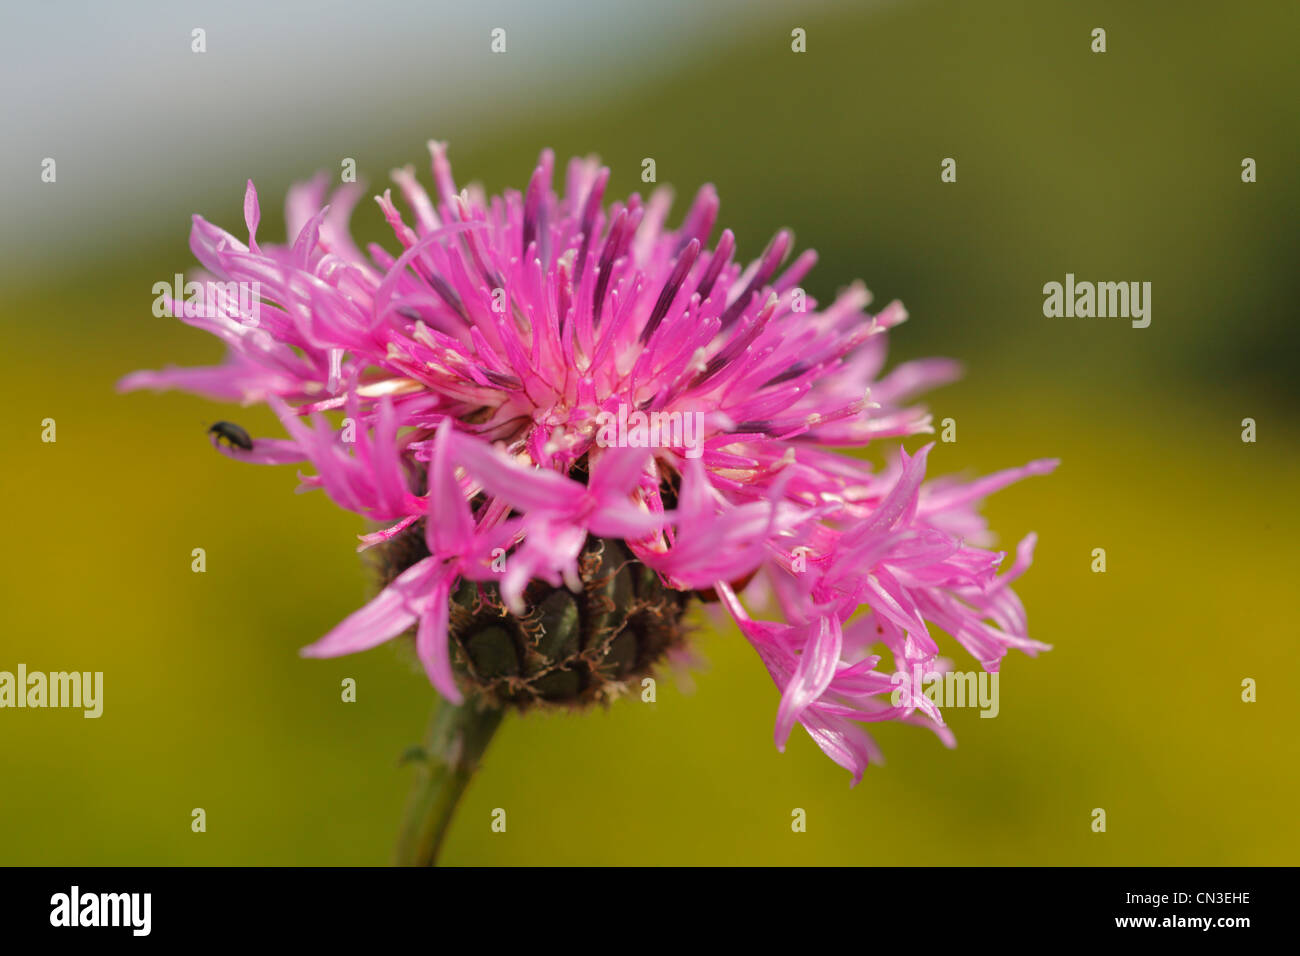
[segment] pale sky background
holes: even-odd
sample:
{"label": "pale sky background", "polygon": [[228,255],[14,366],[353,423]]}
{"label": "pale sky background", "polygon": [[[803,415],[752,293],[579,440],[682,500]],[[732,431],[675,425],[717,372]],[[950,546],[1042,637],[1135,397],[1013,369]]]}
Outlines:
{"label": "pale sky background", "polygon": [[[481,116],[483,133],[491,135],[542,98],[577,108],[668,73],[686,58],[707,56],[760,30],[787,31],[822,3],[791,5],[767,0],[658,0],[455,2],[268,2],[264,0],[99,2],[72,0],[17,4],[7,2],[0,16],[0,83],[2,108],[0,271],[45,259],[54,250],[76,255],[121,234],[144,213],[170,216],[195,211],[200,198],[224,194],[251,173],[304,177],[336,157],[361,153],[367,140],[391,138],[393,126],[427,128],[435,138],[440,122]],[[488,34],[497,25],[507,30],[508,54],[491,55]],[[54,187],[40,181],[41,160],[55,157],[58,180]],[[207,53],[191,53],[191,29],[207,30]],[[423,156],[423,141],[409,144],[413,161]]]}

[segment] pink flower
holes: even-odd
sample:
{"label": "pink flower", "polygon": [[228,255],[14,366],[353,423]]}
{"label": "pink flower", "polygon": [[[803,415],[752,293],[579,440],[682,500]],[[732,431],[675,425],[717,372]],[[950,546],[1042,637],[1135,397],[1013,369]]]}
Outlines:
{"label": "pink flower", "polygon": [[[217,310],[181,319],[220,337],[231,351],[221,367],[134,373],[121,388],[182,388],[219,399],[271,404],[288,435],[223,453],[265,463],[310,462],[304,485],[382,526],[360,540],[399,559],[380,594],[303,653],[321,657],[360,652],[415,628],[417,651],[435,688],[451,700],[489,689],[470,632],[508,618],[527,623],[536,640],[490,692],[534,694],[533,676],[573,671],[616,690],[608,657],[620,627],[654,634],[655,658],[676,639],[688,596],[716,595],[759,654],[781,692],[774,733],[779,748],[797,723],[857,780],[879,753],[861,725],[882,719],[924,724],[952,743],[937,708],[919,692],[890,703],[900,678],[936,666],[939,628],[991,672],[1011,648],[1032,655],[1048,647],[1028,637],[1023,607],[1009,585],[1032,561],[1032,534],[1005,573],[975,506],[987,493],[1056,465],[1043,460],[971,483],[924,481],[930,445],[881,472],[829,448],[931,432],[929,415],[905,403],[917,392],[952,380],[959,370],[948,360],[911,361],[884,374],[886,331],[907,318],[897,302],[870,316],[866,288],[855,283],[820,310],[799,285],[816,260],[808,251],[783,268],[794,239],[784,231],[749,265],[734,260],[735,238],[725,229],[709,250],[719,206],[712,186],[702,187],[678,229],[668,229],[669,192],[604,205],[609,172],[589,158],[568,164],[563,198],[552,190],[553,156],[545,151],[525,191],[488,198],[477,187],[457,192],[442,144],[432,143],[433,197],[405,170],[394,175],[410,220],[386,192],[377,200],[401,250],[358,249],[347,226],[361,192],[347,185],[329,197],[323,176],[291,191],[285,208],[291,241],[282,245],[257,241],[260,208],[251,181],[245,198],[246,242],[195,216],[190,245],[205,270],[198,280],[257,291],[256,301],[226,291]],[[546,619],[547,595],[561,588],[587,594],[582,624]],[[780,619],[754,620],[737,594],[756,575],[776,598]],[[607,614],[598,650],[583,632],[562,662],[542,644]],[[645,427],[609,441],[606,425]],[[618,679],[654,663],[636,656]]]}

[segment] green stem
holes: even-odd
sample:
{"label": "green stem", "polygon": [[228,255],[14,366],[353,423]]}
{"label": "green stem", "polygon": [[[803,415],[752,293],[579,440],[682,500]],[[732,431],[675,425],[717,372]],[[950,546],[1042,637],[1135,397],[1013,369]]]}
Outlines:
{"label": "green stem", "polygon": [[433,714],[423,751],[416,756],[418,766],[416,782],[409,799],[399,838],[395,862],[398,866],[434,866],[456,807],[502,719],[503,709],[479,709],[473,700],[460,707],[441,699]]}

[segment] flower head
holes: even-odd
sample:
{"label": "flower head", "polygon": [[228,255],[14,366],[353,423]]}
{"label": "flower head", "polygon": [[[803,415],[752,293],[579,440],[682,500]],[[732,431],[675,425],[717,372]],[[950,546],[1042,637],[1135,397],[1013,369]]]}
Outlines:
{"label": "flower head", "polygon": [[[308,462],[315,471],[302,482],[382,527],[360,539],[383,556],[385,585],[376,598],[303,653],[329,657],[370,648],[414,628],[417,653],[436,689],[454,701],[471,691],[500,703],[583,702],[609,697],[682,645],[686,609],[697,596],[721,600],[782,691],[775,724],[778,747],[797,723],[857,780],[877,751],[860,724],[892,719],[924,724],[951,740],[937,708],[919,692],[891,702],[900,678],[938,661],[940,628],[991,672],[1012,647],[1031,655],[1046,647],[1027,636],[1024,610],[1009,584],[1032,560],[1033,536],[1023,541],[1008,572],[973,507],[983,496],[1024,476],[1049,472],[1056,462],[1040,461],[974,482],[924,482],[930,445],[881,471],[830,449],[932,431],[928,414],[905,403],[917,392],[955,378],[956,364],[941,359],[906,363],[884,374],[886,332],[907,317],[896,301],[871,316],[867,289],[854,283],[823,309],[799,287],[816,258],[806,251],[787,264],[794,238],[783,230],[752,263],[739,262],[730,230],[712,240],[719,204],[712,186],[702,187],[679,227],[669,229],[669,192],[605,204],[609,171],[590,158],[569,163],[562,197],[552,189],[553,156],[544,151],[525,191],[489,198],[476,188],[456,191],[443,144],[431,143],[434,195],[424,191],[409,168],[393,175],[408,211],[401,214],[389,190],[376,199],[401,251],[357,247],[348,232],[360,188],[349,184],[328,196],[324,177],[293,189],[287,199],[288,244],[258,243],[259,203],[251,181],[245,198],[246,242],[195,216],[190,242],[218,308],[178,314],[226,341],[230,354],[222,367],[135,373],[122,388],[181,388],[224,400],[269,403],[288,434],[222,453],[262,463]],[[754,620],[737,594],[753,579],[774,596],[776,620]]]}

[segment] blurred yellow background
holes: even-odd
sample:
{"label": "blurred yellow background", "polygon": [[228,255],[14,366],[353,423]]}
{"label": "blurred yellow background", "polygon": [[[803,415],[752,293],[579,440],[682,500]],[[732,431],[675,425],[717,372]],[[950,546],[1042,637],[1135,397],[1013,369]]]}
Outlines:
{"label": "blurred yellow background", "polygon": [[[434,694],[408,653],[394,645],[338,661],[302,661],[296,652],[364,602],[373,583],[352,549],[362,524],[318,495],[294,496],[294,469],[245,467],[211,451],[204,425],[230,417],[259,435],[280,434],[271,416],[176,394],[114,394],[114,382],[133,369],[218,362],[217,340],[151,313],[152,285],[194,265],[185,243],[192,211],[241,234],[243,181],[252,176],[261,192],[263,239],[284,235],[280,204],[288,183],[352,156],[376,192],[392,167],[414,161],[428,184],[424,140],[449,139],[457,181],[523,189],[539,149],[598,154],[613,168],[610,196],[641,190],[641,158],[652,156],[682,209],[701,182],[714,181],[746,259],[784,225],[822,256],[806,285],[822,301],[859,276],[883,303],[900,297],[913,318],[893,334],[894,360],[940,353],[965,362],[966,379],[928,397],[936,419],[955,418],[959,437],[931,455],[931,474],[985,472],[1055,455],[1062,468],[999,493],[984,508],[1004,547],[1037,530],[1037,563],[1019,585],[1034,636],[1056,647],[1035,661],[1015,654],[1004,664],[998,720],[951,708],[955,751],[915,727],[878,727],[887,760],[857,787],[798,730],[784,755],[771,745],[778,691],[735,629],[702,629],[691,689],[664,678],[655,705],[630,698],[601,713],[507,719],[457,817],[443,857],[447,864],[1296,864],[1297,581],[1296,269],[1298,246],[1296,4],[994,4],[820,5],[798,15],[767,4],[695,21],[684,3],[663,10],[690,27],[640,38],[617,13],[569,11],[575,30],[512,29],[511,4],[429,27],[430,57],[338,68],[371,105],[324,111],[284,61],[226,59],[216,30],[198,98],[184,116],[160,117],[158,137],[61,146],[58,185],[38,183],[45,142],[34,124],[17,190],[37,218],[4,223],[0,322],[10,358],[3,380],[10,419],[1,474],[10,530],[0,581],[0,669],[104,671],[104,716],[89,721],[73,710],[0,710],[0,864],[386,864],[412,773],[397,758],[421,737]],[[1045,319],[1041,286],[1070,272],[1081,279],[1153,282],[1151,327],[1133,330],[1123,319]],[[140,157],[153,198],[70,208],[99,151]],[[293,85],[279,126],[233,123],[219,85],[224,71],[250,71],[275,101],[277,80]],[[168,159],[169,140],[202,123],[210,100],[225,126],[226,151],[197,166]],[[474,85],[496,68],[486,38],[498,21],[513,30],[507,60],[562,87]],[[369,52],[408,28],[404,7],[390,5],[351,40]],[[185,71],[190,17],[168,14],[143,34],[181,46],[160,68]],[[445,77],[435,51],[479,45],[483,52]],[[376,208],[358,209],[357,233],[391,246]],[[660,43],[664,63],[622,62],[610,50]],[[467,101],[426,108],[423,91],[451,84]],[[250,5],[228,30],[254,37],[266,28]],[[133,108],[88,79],[79,96]],[[808,53],[791,53],[791,28],[807,29]],[[1107,29],[1108,52],[1090,53],[1090,30]],[[939,182],[942,158],[957,159],[957,183]],[[357,703],[340,701],[342,678],[357,679]],[[791,833],[792,808],[808,811],[807,833]],[[193,807],[207,810],[207,833],[190,832]],[[1245,156],[1258,161],[1258,183],[1240,181]],[[189,570],[194,547],[207,549],[207,573]],[[40,442],[42,419],[57,420],[57,443]],[[1244,417],[1258,422],[1258,443],[1240,441]],[[1258,703],[1240,701],[1245,677],[1258,681]],[[495,807],[507,809],[507,833],[490,832]],[[1089,570],[1096,547],[1107,549],[1107,573]],[[606,57],[575,67],[579,50],[597,47]],[[1090,830],[1095,807],[1107,811],[1107,833]],[[950,643],[959,670],[974,665]]]}

